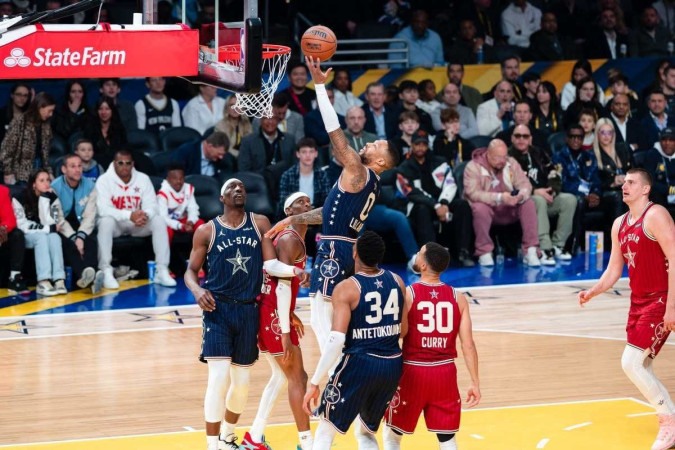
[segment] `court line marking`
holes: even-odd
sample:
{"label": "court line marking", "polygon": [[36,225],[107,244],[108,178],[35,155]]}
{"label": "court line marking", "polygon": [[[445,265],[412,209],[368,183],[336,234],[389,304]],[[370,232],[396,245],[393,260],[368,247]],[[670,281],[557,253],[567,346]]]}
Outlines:
{"label": "court line marking", "polygon": [[485,438],[486,437],[476,434],[470,434],[469,436],[475,439],[480,440],[484,440]]}
{"label": "court line marking", "polygon": [[536,447],[538,449],[542,449],[547,445],[550,440],[549,438],[545,438],[540,440]]}
{"label": "court line marking", "polygon": [[565,431],[571,431],[576,429],[585,427],[593,424],[591,423],[593,422],[585,422],[578,424],[569,426],[565,428],[562,429]]}
{"label": "court line marking", "polygon": [[[56,441],[47,441],[30,443],[12,444],[0,444],[0,448],[17,447],[54,444],[61,444],[73,442],[83,442],[109,440],[113,440],[161,436],[167,436],[180,434],[204,432],[204,429],[196,429],[193,431],[180,431],[156,433],[150,433],[133,435],[110,436],[94,438],[85,438]],[[645,402],[639,400],[631,397],[619,397],[617,398],[611,398],[592,400],[584,400],[536,404],[532,404],[505,406],[481,408],[462,409],[462,414],[480,411],[505,410],[556,406],[580,404],[600,403],[622,401],[632,401],[644,406]],[[286,423],[269,424],[267,427],[295,426],[295,422],[284,422]],[[469,435],[477,439],[484,439],[484,437],[477,435]],[[238,428],[249,429],[250,425],[238,427]]]}
{"label": "court line marking", "polygon": [[632,414],[628,414],[627,417],[632,418],[646,416],[652,415],[656,415],[656,411],[652,411],[654,412],[638,413]]}

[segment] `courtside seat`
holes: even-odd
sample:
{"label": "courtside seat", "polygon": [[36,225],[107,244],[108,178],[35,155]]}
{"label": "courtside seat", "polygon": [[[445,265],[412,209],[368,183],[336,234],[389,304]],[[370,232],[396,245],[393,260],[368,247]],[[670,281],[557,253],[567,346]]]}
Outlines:
{"label": "courtside seat", "polygon": [[564,148],[566,144],[566,139],[567,137],[565,131],[557,132],[551,134],[547,139],[550,149],[551,154],[554,154]]}
{"label": "courtside seat", "polygon": [[188,142],[199,141],[202,139],[202,135],[197,131],[188,127],[172,127],[161,132],[159,138],[162,150],[166,152],[171,151]]}
{"label": "courtside seat", "polygon": [[194,186],[194,190],[195,199],[200,209],[200,218],[206,221],[223,214],[223,205],[220,201],[220,185],[216,179],[212,177],[204,175],[187,175],[184,181]]}
{"label": "courtside seat", "polygon": [[138,129],[139,130],[132,130],[127,132],[127,144],[130,150],[144,153],[149,156],[161,150],[156,135],[150,131]]}
{"label": "courtside seat", "polygon": [[174,152],[168,152],[160,151],[149,156],[155,168],[155,175],[164,178],[166,175],[168,166],[174,161]]}
{"label": "courtside seat", "polygon": [[267,186],[265,179],[262,175],[254,172],[246,171],[240,171],[233,176],[241,180],[246,188],[247,196],[246,209],[253,212],[267,216],[270,220],[274,220],[276,208],[273,205]]}

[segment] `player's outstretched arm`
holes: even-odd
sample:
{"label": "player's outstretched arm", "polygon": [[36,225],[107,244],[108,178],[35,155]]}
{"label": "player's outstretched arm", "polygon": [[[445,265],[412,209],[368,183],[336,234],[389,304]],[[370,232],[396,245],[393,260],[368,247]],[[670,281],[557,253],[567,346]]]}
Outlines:
{"label": "player's outstretched arm", "polygon": [[[672,218],[666,209],[659,205],[655,205],[650,208],[645,218],[645,226],[647,231],[656,238],[666,258],[668,266],[675,265],[675,225]],[[669,268],[668,273],[668,290],[666,306],[666,312],[664,316],[664,325],[665,329],[671,331],[675,330],[675,270]]]}
{"label": "player's outstretched arm", "polygon": [[587,290],[582,291],[578,293],[578,299],[580,306],[582,306],[596,296],[612,287],[622,275],[624,263],[619,241],[618,234],[621,222],[621,216],[615,220],[611,230],[612,238],[612,245],[610,257],[607,267],[602,276],[594,286]]}
{"label": "player's outstretched arm", "polygon": [[192,293],[201,309],[207,311],[214,311],[216,307],[215,300],[210,292],[199,285],[198,273],[201,269],[205,260],[211,238],[214,232],[214,227],[211,221],[195,231],[193,238],[193,244],[187,268],[184,277],[186,285]]}
{"label": "player's outstretched arm", "polygon": [[272,239],[284,229],[293,224],[297,224],[318,225],[322,224],[322,208],[320,207],[307,212],[287,217],[278,222],[267,231],[265,233],[266,238]]}
{"label": "player's outstretched arm", "polygon": [[481,399],[478,365],[478,358],[475,344],[472,333],[472,322],[470,316],[468,303],[465,296],[459,292],[457,297],[457,301],[461,314],[459,336],[461,343],[462,351],[471,380],[471,384],[468,390],[467,397],[465,400],[465,406],[470,407],[477,406]]}
{"label": "player's outstretched arm", "polygon": [[318,106],[332,145],[333,157],[348,171],[357,171],[366,172],[359,156],[354,149],[350,147],[343,131],[340,127],[338,117],[329,99],[325,89],[325,82],[331,71],[330,67],[323,73],[320,67],[320,60],[307,56],[306,59],[307,65],[315,85]]}

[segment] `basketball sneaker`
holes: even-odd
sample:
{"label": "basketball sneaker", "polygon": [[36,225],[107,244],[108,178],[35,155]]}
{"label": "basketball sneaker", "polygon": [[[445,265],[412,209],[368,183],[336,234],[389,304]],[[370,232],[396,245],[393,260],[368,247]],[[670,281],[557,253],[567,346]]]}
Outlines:
{"label": "basketball sneaker", "polygon": [[664,450],[672,448],[675,444],[675,415],[671,414],[658,414],[659,426],[659,431],[656,439],[652,445],[651,450]]}
{"label": "basketball sneaker", "polygon": [[239,450],[272,450],[270,446],[266,442],[263,435],[262,442],[258,443],[254,442],[250,436],[249,432],[246,432],[242,441],[241,445],[239,446]]}
{"label": "basketball sneaker", "polygon": [[235,442],[239,439],[238,438],[232,434],[227,437],[232,436],[232,440],[226,440],[227,438],[226,439],[220,438],[218,444],[218,450],[239,450],[239,445]]}

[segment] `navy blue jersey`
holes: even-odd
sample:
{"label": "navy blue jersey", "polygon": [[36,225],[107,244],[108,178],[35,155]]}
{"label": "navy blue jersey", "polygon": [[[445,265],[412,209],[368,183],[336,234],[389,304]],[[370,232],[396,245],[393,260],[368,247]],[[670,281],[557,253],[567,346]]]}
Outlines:
{"label": "navy blue jersey", "polygon": [[173,112],[173,105],[171,99],[167,97],[166,106],[161,110],[156,109],[144,96],[142,99],[145,109],[146,117],[145,129],[157,135],[166,129],[172,127]]}
{"label": "navy blue jersey", "polygon": [[379,356],[390,356],[402,354],[398,342],[400,335],[404,301],[404,295],[395,277],[390,271],[381,270],[377,274],[371,275],[364,274],[360,272],[349,278],[357,283],[360,293],[359,305],[352,311],[345,344],[344,353],[349,354],[366,353]]}
{"label": "navy blue jersey", "polygon": [[331,189],[322,208],[322,236],[338,236],[356,239],[357,238],[370,211],[374,205],[380,190],[380,179],[371,169],[367,169],[367,180],[363,189],[357,193],[345,192],[339,187],[339,179]]}
{"label": "navy blue jersey", "polygon": [[208,271],[208,277],[204,287],[213,293],[231,300],[242,301],[255,299],[261,292],[263,273],[262,241],[261,236],[253,217],[253,213],[246,213],[243,223],[234,229],[223,224],[218,216],[212,220],[214,230],[207,253]]}

